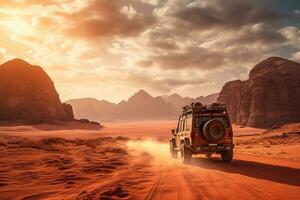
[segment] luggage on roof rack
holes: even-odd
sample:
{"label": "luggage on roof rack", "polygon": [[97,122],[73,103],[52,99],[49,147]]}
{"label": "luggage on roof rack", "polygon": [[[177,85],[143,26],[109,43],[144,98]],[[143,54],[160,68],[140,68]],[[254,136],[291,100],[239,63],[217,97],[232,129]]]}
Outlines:
{"label": "luggage on roof rack", "polygon": [[200,113],[220,112],[227,112],[227,109],[225,104],[222,104],[214,103],[209,106],[204,106],[199,102],[195,102],[185,106],[183,108],[183,114]]}

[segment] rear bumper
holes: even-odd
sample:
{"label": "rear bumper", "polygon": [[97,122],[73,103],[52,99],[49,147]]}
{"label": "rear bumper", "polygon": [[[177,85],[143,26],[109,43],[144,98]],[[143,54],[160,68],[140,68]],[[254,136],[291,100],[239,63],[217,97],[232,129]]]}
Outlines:
{"label": "rear bumper", "polygon": [[208,144],[210,145],[196,146],[190,146],[191,151],[194,153],[216,153],[224,151],[230,150],[234,148],[234,144]]}

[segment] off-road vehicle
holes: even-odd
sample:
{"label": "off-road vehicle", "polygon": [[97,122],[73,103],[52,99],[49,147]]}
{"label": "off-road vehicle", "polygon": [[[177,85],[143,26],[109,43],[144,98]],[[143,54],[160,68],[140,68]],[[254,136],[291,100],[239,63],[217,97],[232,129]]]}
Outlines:
{"label": "off-road vehicle", "polygon": [[221,159],[224,161],[231,161],[233,157],[233,133],[232,128],[227,110],[225,105],[214,103],[209,106],[203,106],[201,103],[197,102],[190,105],[183,107],[183,111],[179,118],[177,128],[172,130],[173,137],[170,140],[170,153],[173,158],[177,158],[178,151],[180,152],[180,156],[183,162],[190,162],[191,158],[193,154],[206,154],[209,158],[213,153],[221,154]]}

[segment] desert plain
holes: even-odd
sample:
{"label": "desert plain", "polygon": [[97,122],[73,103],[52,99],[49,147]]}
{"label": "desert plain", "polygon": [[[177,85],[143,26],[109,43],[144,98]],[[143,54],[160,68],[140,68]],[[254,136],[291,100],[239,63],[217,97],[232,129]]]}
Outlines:
{"label": "desert plain", "polygon": [[234,140],[235,144],[234,159],[231,163],[222,163],[216,155],[209,159],[202,155],[193,157],[191,164],[182,164],[180,159],[172,159],[169,155],[168,139],[170,135],[170,130],[176,126],[176,121],[147,121],[141,122],[105,123],[103,129],[93,125],[75,122],[47,125],[0,124],[0,200],[76,199],[81,200],[104,199],[246,199],[300,199],[300,135],[300,123],[288,124],[273,130],[268,130],[238,126],[234,125]]}

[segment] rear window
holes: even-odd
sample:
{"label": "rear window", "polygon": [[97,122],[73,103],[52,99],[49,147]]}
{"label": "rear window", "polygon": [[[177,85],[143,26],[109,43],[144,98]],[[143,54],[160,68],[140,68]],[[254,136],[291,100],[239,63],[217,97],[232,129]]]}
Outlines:
{"label": "rear window", "polygon": [[226,116],[213,116],[215,117],[209,116],[198,116],[200,117],[196,117],[195,120],[195,128],[202,128],[204,124],[208,121],[212,119],[218,119],[222,120],[226,127],[229,128],[230,126],[228,120]]}

